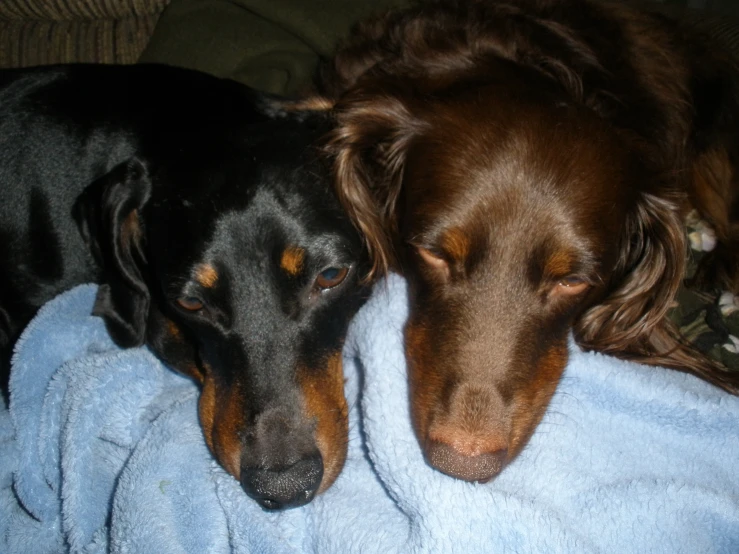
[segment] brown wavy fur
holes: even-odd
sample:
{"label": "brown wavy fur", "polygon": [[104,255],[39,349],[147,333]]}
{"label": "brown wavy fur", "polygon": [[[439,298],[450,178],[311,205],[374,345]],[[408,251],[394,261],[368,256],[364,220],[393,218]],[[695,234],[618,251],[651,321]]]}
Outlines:
{"label": "brown wavy fur", "polygon": [[[504,274],[485,250],[502,251],[516,236],[491,235],[488,228],[504,218],[502,195],[522,195],[513,205],[529,202],[532,212],[546,214],[521,236],[548,245],[546,203],[550,201],[553,221],[569,217],[573,244],[597,244],[588,292],[522,320],[495,305],[495,324],[531,329],[530,340],[540,342],[511,354],[512,363],[547,364],[547,379],[558,379],[567,357],[560,326],[573,329],[578,345],[623,358],[690,372],[734,394],[739,393],[739,378],[692,348],[665,317],[683,278],[687,252],[683,218],[693,208],[715,228],[719,245],[700,269],[695,283],[739,292],[739,208],[736,164],[739,157],[739,97],[735,65],[703,37],[659,15],[589,0],[436,0],[385,14],[361,24],[322,71],[319,92],[333,104],[337,124],[327,148],[334,160],[337,188],[344,206],[363,235],[374,262],[370,278],[397,268],[408,277],[411,293],[411,315],[406,331],[415,429],[430,460],[438,440],[469,456],[480,455],[480,449],[455,444],[487,444],[503,462],[515,455],[530,432],[539,419],[532,415],[522,431],[515,422],[499,422],[522,410],[514,398],[538,398],[532,412],[542,414],[550,395],[518,394],[528,386],[519,377],[524,368],[494,372],[460,366],[467,345],[479,341],[493,361],[516,336],[490,334],[485,341],[463,324],[448,332],[434,331],[435,319],[476,321],[474,302],[445,300],[475,275]],[[533,178],[518,184],[516,192],[500,186],[493,203],[482,189],[521,160],[500,154],[511,141],[520,141],[522,151],[540,149],[526,161],[548,175],[571,175],[576,181],[593,172],[591,188],[566,189],[582,196],[579,204],[565,204]],[[455,415],[455,391],[466,383],[477,383],[478,373],[498,388],[481,393],[497,418],[492,431],[447,432],[463,416]],[[606,237],[582,221],[614,185],[624,190],[613,198],[612,236]],[[453,222],[466,233],[472,252],[460,261],[438,246]],[[568,259],[566,251],[549,252],[549,258],[531,252],[529,267],[547,267],[547,259]],[[504,298],[492,284],[483,295],[478,281],[475,299]],[[476,196],[488,211],[463,207],[459,198]],[[441,470],[465,478],[464,462],[453,462]],[[438,256],[443,272],[434,274],[427,261]],[[433,361],[421,352],[425,347],[448,361]],[[583,158],[569,156],[564,147],[583,150]],[[456,166],[456,159],[466,159],[465,173]],[[507,285],[510,292],[521,286],[514,278]],[[423,381],[438,383],[437,389],[424,388]],[[464,133],[478,137],[476,141],[459,138]],[[557,137],[545,143],[534,135]],[[541,190],[547,200],[535,201]]]}

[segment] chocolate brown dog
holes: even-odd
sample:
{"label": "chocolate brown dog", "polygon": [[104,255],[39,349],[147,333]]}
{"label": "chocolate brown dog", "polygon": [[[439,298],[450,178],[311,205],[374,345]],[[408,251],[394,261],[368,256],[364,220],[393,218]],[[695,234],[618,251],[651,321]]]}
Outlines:
{"label": "chocolate brown dog", "polygon": [[524,447],[546,409],[568,359],[568,336],[572,333],[580,346],[628,359],[690,372],[737,395],[739,378],[689,344],[666,316],[686,270],[686,217],[694,210],[716,233],[716,247],[702,261],[693,284],[709,292],[739,292],[739,86],[736,63],[693,30],[661,16],[614,3],[577,0],[435,0],[365,21],[338,51],[323,79],[324,104],[332,105],[337,122],[329,148],[334,157],[338,192],[373,256],[375,274],[397,267],[409,280],[410,312],[405,334],[413,424],[428,462],[439,470],[461,479],[485,481],[493,477]]}

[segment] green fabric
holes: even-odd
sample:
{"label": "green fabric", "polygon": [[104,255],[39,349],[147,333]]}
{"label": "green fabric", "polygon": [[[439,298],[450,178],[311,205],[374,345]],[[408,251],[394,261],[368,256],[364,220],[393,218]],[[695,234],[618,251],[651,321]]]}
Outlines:
{"label": "green fabric", "polygon": [[161,17],[154,34],[140,60],[144,62],[158,62],[197,69],[221,76],[233,78],[259,89],[278,94],[295,94],[310,83],[320,56],[330,55],[338,39],[347,34],[354,21],[387,8],[408,3],[401,0],[226,0],[174,0]]}

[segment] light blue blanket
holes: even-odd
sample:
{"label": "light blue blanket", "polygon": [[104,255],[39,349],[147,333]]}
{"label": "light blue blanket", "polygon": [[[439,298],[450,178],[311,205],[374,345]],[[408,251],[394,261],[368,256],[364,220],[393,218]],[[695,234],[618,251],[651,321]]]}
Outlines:
{"label": "light blue blanket", "polygon": [[260,509],[210,457],[197,424],[195,385],[163,367],[145,348],[120,351],[111,343],[100,320],[88,316],[96,288],[84,285],[57,298],[41,310],[18,346],[11,382],[11,410],[0,412],[0,542],[1,553],[87,552],[164,553],[353,553],[598,552],[739,553],[739,400],[687,375],[575,351],[545,419],[520,457],[496,479],[487,485],[460,483],[426,466],[409,424],[401,338],[406,309],[404,281],[393,276],[377,290],[351,327],[346,349],[347,395],[352,406],[348,464],[332,489],[303,508],[273,514]]}

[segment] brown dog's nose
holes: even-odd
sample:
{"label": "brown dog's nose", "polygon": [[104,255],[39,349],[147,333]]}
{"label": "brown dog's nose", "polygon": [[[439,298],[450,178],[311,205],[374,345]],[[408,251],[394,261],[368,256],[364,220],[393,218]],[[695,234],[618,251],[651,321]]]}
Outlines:
{"label": "brown dog's nose", "polygon": [[473,455],[464,454],[451,445],[435,441],[429,441],[426,451],[426,457],[429,464],[443,473],[462,480],[470,481],[487,482],[498,474],[504,466],[508,453],[507,449],[500,449],[490,452],[483,452]]}
{"label": "brown dog's nose", "polygon": [[300,459],[289,467],[280,469],[241,467],[241,484],[246,493],[255,500],[263,507],[270,510],[278,510],[301,506],[311,501],[319,487],[323,476],[323,465],[321,455],[317,454]]}
{"label": "brown dog's nose", "polygon": [[504,437],[498,434],[478,430],[472,433],[463,431],[457,426],[448,423],[432,425],[428,438],[425,444],[425,455],[429,464],[443,473],[462,480],[471,481],[485,482],[496,476],[501,471],[507,460],[508,452],[507,443]]}

